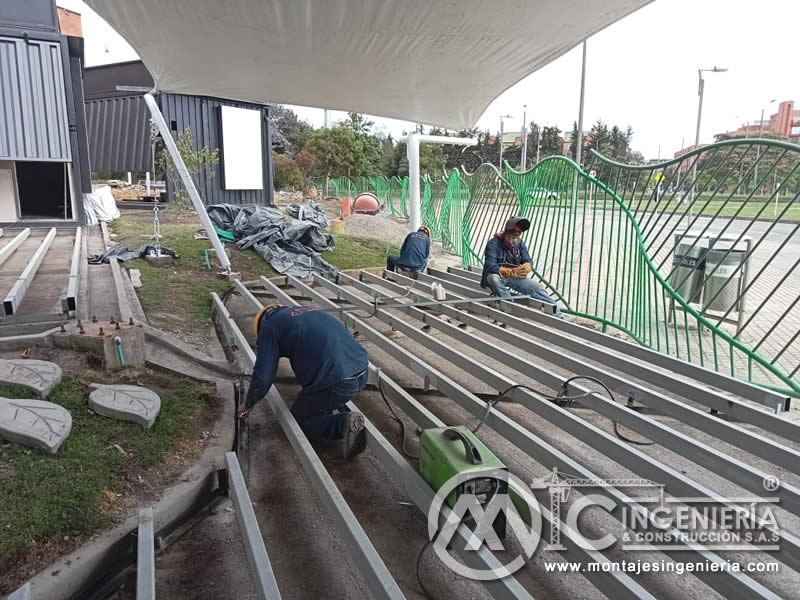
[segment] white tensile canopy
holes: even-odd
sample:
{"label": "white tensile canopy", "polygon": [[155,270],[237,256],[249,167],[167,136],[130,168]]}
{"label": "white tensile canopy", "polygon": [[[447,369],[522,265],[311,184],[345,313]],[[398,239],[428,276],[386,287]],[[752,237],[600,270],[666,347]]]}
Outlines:
{"label": "white tensile canopy", "polygon": [[346,110],[431,124],[454,129],[471,127],[494,98],[518,81],[557,58],[589,36],[652,0],[85,0],[134,47],[154,77],[158,90],[258,102],[274,102]]}

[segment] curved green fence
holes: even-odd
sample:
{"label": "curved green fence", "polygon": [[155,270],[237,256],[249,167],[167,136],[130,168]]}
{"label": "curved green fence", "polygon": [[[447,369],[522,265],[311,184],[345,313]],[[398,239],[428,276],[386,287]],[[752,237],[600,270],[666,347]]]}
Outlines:
{"label": "curved green fence", "polygon": [[[525,238],[533,260],[535,275],[564,306],[566,312],[597,322],[606,332],[629,337],[650,348],[800,397],[800,152],[799,145],[767,140],[731,140],[699,148],[678,158],[657,165],[637,166],[620,164],[593,152],[585,172],[565,156],[548,157],[527,172],[518,172],[507,165],[503,175],[494,165],[484,164],[473,173],[455,170],[442,177],[424,177],[421,181],[421,217],[445,251],[462,257],[463,267],[480,266],[485,245],[511,215],[523,215],[532,222]],[[372,184],[383,206],[396,218],[408,219],[408,177]],[[333,181],[337,194],[359,184]]]}

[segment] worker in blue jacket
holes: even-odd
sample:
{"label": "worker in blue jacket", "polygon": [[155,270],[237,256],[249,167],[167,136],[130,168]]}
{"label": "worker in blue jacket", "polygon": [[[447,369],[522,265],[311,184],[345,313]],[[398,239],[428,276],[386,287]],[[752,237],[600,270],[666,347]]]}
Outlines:
{"label": "worker in blue jacket", "polygon": [[424,271],[430,252],[430,231],[427,226],[422,226],[418,230],[407,235],[401,247],[400,255],[389,255],[387,258],[387,269],[394,272],[397,267],[419,272]]}
{"label": "worker in blue jacket", "polygon": [[366,384],[368,371],[367,353],[341,322],[327,312],[307,307],[272,304],[264,307],[255,317],[254,326],[257,337],[257,354],[250,385],[244,403],[237,412],[241,419],[268,393],[276,373],[280,357],[287,357],[302,389],[290,409],[302,429],[310,439],[344,440],[344,455],[347,460],[363,451],[366,445],[363,415],[357,411],[350,411],[346,405]]}
{"label": "worker in blue jacket", "polygon": [[[525,243],[521,239],[521,234],[529,229],[531,223],[525,218],[513,216],[507,220],[503,231],[496,234],[488,241],[485,250],[481,287],[491,289],[494,295],[504,298],[510,297],[513,290],[540,301],[556,304],[555,300],[549,295],[541,285],[529,277],[532,271],[532,261]],[[561,317],[560,309],[556,305],[556,316]]]}

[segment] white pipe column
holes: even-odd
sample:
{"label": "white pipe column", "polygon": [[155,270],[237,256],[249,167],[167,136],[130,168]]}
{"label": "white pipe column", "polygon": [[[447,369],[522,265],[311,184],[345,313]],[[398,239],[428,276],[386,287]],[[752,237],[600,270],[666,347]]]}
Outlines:
{"label": "white pipe column", "polygon": [[418,230],[421,225],[420,175],[419,147],[421,143],[428,143],[461,145],[466,147],[477,145],[478,142],[475,138],[422,135],[418,133],[411,133],[406,138],[399,140],[407,144],[407,157],[409,165],[409,227],[412,232]]}
{"label": "white pipe column", "polygon": [[419,155],[420,133],[413,133],[408,135],[407,140],[407,157],[409,165],[409,226],[411,231],[417,231],[421,224],[420,176],[420,164]]}
{"label": "white pipe column", "polygon": [[143,96],[150,112],[152,120],[158,129],[182,181],[187,190],[188,194],[212,245],[215,251],[218,260],[226,272],[231,272],[231,263],[217,234],[216,230],[207,213],[203,202],[173,139],[170,131],[152,94],[148,93]]}

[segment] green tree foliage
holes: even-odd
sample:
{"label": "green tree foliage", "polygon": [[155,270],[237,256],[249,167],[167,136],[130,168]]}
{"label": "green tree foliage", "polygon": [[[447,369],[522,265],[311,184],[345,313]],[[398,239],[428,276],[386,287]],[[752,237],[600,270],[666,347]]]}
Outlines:
{"label": "green tree foliage", "polygon": [[349,127],[357,134],[366,136],[370,134],[373,126],[374,126],[374,122],[366,118],[363,114],[349,111],[347,120],[342,123]]}
{"label": "green tree foliage", "polygon": [[302,146],[305,135],[312,129],[310,125],[304,121],[300,120],[294,111],[278,104],[271,104],[269,107],[269,119],[271,131],[272,145],[273,150],[280,154],[293,154],[299,150]]}
{"label": "green tree foliage", "polygon": [[328,129],[315,129],[308,133],[304,141],[303,150],[314,154],[317,158],[315,172],[324,177],[334,178],[342,176],[355,177],[361,175],[369,176],[373,172],[374,166],[366,157],[364,140],[351,127],[341,124]]}
{"label": "green tree foliage", "polygon": [[284,154],[273,153],[273,186],[276,191],[286,189],[303,190],[305,181],[303,174],[294,159]]}
{"label": "green tree foliage", "polygon": [[[176,145],[190,175],[196,184],[202,174],[207,179],[215,178],[216,173],[215,168],[219,161],[219,149],[211,149],[205,146],[196,150],[191,128],[187,128],[177,136]],[[178,210],[186,210],[189,206],[189,198],[187,190],[183,187],[177,170],[164,144],[159,140],[155,161],[157,171],[165,175],[173,185],[174,192],[171,199],[172,207]]]}

